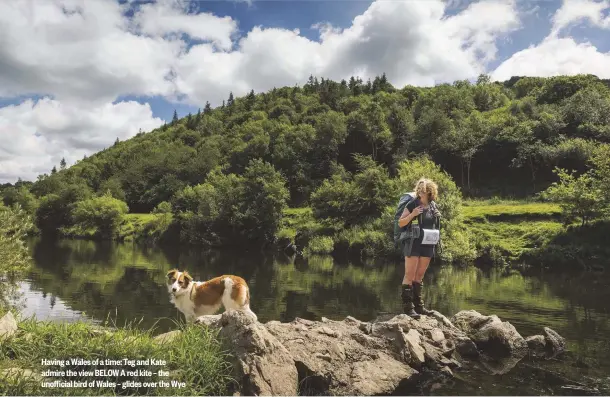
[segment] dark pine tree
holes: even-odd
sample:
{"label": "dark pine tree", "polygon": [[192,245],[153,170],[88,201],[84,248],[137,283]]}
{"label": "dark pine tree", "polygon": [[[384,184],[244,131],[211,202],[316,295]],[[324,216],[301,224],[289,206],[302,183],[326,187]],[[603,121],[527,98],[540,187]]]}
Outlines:
{"label": "dark pine tree", "polygon": [[62,170],[66,168],[66,163],[65,158],[62,158],[60,162],[60,169],[62,169]]}
{"label": "dark pine tree", "polygon": [[55,174],[57,171],[55,166],[54,166],[51,171],[51,174]]}
{"label": "dark pine tree", "polygon": [[172,120],[172,125],[176,125],[178,122],[178,117],[177,112],[175,109],[174,112]]}
{"label": "dark pine tree", "polygon": [[191,115],[190,111],[187,117],[187,121],[186,123],[187,129],[193,130],[196,128],[197,122],[196,118]]}
{"label": "dark pine tree", "polygon": [[246,97],[246,107],[248,111],[252,110],[253,107],[255,103],[256,98],[253,88],[248,95]]}
{"label": "dark pine tree", "polygon": [[[204,108],[204,114],[207,114],[211,112],[212,110],[210,103],[207,100]],[[224,100],[223,103],[224,105]]]}

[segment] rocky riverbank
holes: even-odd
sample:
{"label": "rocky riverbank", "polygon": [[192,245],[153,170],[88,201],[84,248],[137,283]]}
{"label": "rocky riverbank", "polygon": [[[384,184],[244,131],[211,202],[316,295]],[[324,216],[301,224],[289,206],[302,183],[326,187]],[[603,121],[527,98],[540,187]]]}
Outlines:
{"label": "rocky riverbank", "polygon": [[[494,374],[506,373],[528,354],[549,358],[564,352],[565,341],[553,330],[545,327],[541,334],[524,339],[510,323],[501,321],[496,315],[487,316],[471,310],[458,312],[451,320],[438,312],[415,320],[405,315],[385,316],[366,323],[349,316],[340,322],[323,318],[320,322],[298,319],[288,323],[273,321],[264,324],[256,322],[241,312],[232,311],[213,316],[203,316],[197,321],[203,326],[218,330],[219,335],[231,352],[234,362],[235,377],[240,385],[232,392],[244,395],[373,395],[406,394],[421,381],[450,379],[463,369],[475,366]],[[168,343],[181,331],[174,331],[157,338]]]}
{"label": "rocky riverbank", "polygon": [[[257,322],[242,312],[230,311],[219,315],[199,317],[197,326],[191,326],[149,338],[126,335],[121,329],[93,328],[89,326],[82,329],[83,335],[93,341],[102,338],[106,347],[111,340],[140,344],[140,348],[120,354],[134,355],[155,350],[166,351],[168,343],[176,351],[189,351],[194,348],[206,357],[214,351],[212,340],[218,340],[224,346],[225,354],[219,348],[213,356],[223,357],[217,364],[219,373],[224,373],[221,361],[227,359],[226,376],[231,386],[222,392],[239,395],[415,395],[460,378],[460,372],[481,370],[493,375],[506,373],[525,357],[545,359],[555,358],[566,350],[565,340],[550,328],[543,328],[540,335],[522,337],[513,326],[494,315],[486,316],[472,310],[459,312],[450,319],[438,312],[415,320],[405,315],[386,315],[366,323],[350,316],[339,322],[323,318],[317,322],[298,318],[288,324],[275,321],[264,323]],[[18,329],[18,321],[9,313],[0,319],[0,339],[21,346],[41,338],[51,341],[51,335],[44,336]],[[0,367],[0,378],[12,377],[15,373],[21,377],[33,376],[38,384],[41,380],[35,371],[10,360]],[[600,394],[589,386],[557,376],[564,388],[569,387],[583,394]],[[180,375],[184,363],[174,360],[172,376]],[[209,335],[193,345],[200,335]],[[77,335],[78,328],[65,331]],[[97,352],[105,356],[116,354],[111,352]],[[212,362],[205,365],[212,369]]]}

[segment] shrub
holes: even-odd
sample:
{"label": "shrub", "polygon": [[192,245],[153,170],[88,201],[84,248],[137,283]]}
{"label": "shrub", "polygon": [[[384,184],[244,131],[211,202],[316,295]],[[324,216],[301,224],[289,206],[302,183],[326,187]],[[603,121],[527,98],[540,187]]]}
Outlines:
{"label": "shrub", "polygon": [[96,228],[99,234],[104,237],[109,237],[115,234],[122,220],[122,216],[128,212],[128,208],[126,203],[107,194],[105,195],[78,202],[75,207],[73,214],[74,220],[83,227],[88,228]]}
{"label": "shrub", "polygon": [[315,254],[329,254],[333,252],[334,246],[334,242],[332,237],[326,236],[319,236],[312,238],[309,242],[305,252],[306,255]]}
{"label": "shrub", "polygon": [[217,171],[210,174],[205,183],[192,187],[187,187],[176,195],[173,201],[173,209],[181,228],[181,239],[188,242],[210,245],[260,244],[272,242],[279,227],[288,196],[285,179],[271,165],[260,160],[252,160],[246,169],[243,177],[232,174],[226,175]]}
{"label": "shrub", "polygon": [[38,206],[38,201],[35,196],[31,193],[27,187],[23,186],[17,188],[13,187],[9,187],[2,192],[4,204],[9,207],[14,205],[19,204],[21,208],[25,211],[30,214],[34,214]]}
{"label": "shrub", "polygon": [[172,207],[170,203],[166,201],[163,201],[157,205],[153,211],[153,213],[158,214],[167,214],[172,212]]}
{"label": "shrub", "polygon": [[346,178],[345,174],[339,170],[328,180],[324,181],[320,187],[312,194],[311,200],[316,218],[327,218],[341,220],[347,226],[365,223],[380,216],[387,205],[391,203],[395,196],[395,184],[390,178],[387,171],[383,166],[376,163],[369,157],[356,155],[355,159],[358,166],[358,171],[353,178]]}
{"label": "shrub", "polygon": [[580,218],[582,227],[590,221],[602,215],[604,208],[604,195],[597,180],[592,172],[588,172],[576,177],[573,173],[569,173],[565,170],[556,168],[555,173],[559,176],[560,182],[554,182],[547,190],[543,192],[542,197],[552,201],[560,203],[565,220],[566,225],[575,219]]}
{"label": "shrub", "polygon": [[11,209],[0,205],[0,308],[8,306],[7,299],[8,295],[14,291],[16,278],[24,273],[28,269],[31,264],[31,258],[24,239],[28,231],[32,226],[30,216],[21,208],[19,204],[15,204]]}
{"label": "shrub", "polygon": [[49,234],[53,235],[57,234],[60,228],[72,226],[73,222],[72,214],[77,202],[91,198],[91,189],[82,181],[73,184],[62,185],[58,188],[56,193],[50,193],[45,196],[43,196],[37,209],[35,215],[35,222],[42,234]]}

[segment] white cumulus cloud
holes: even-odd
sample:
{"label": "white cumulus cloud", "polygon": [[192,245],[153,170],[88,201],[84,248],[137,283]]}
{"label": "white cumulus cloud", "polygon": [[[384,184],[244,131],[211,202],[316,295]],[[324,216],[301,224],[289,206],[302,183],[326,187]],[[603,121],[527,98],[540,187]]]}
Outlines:
{"label": "white cumulus cloud", "polygon": [[561,30],[573,24],[584,21],[588,21],[595,26],[606,29],[610,28],[610,15],[604,17],[604,12],[610,8],[610,0],[564,0],[561,7],[557,11],[553,17],[553,27],[550,36],[557,36]]}
{"label": "white cumulus cloud", "polygon": [[517,52],[498,66],[492,73],[492,78],[499,81],[506,80],[513,76],[531,76],[548,77],[560,75],[593,74],[601,78],[610,78],[610,52],[602,52],[589,42],[578,43],[571,37],[560,37],[559,35],[566,27],[584,20],[588,20],[595,26],[599,28],[610,28],[610,16],[604,17],[604,12],[610,11],[610,1],[580,0],[564,0],[561,7],[556,11],[552,19],[553,25],[549,34],[538,44]]}
{"label": "white cumulus cloud", "polygon": [[53,99],[45,98],[36,101],[29,99],[18,104],[0,108],[0,174],[0,180],[14,181],[19,177],[26,180],[35,180],[39,174],[49,173],[53,165],[58,165],[61,158],[65,158],[68,164],[72,164],[78,159],[112,145],[117,138],[124,140],[134,136],[139,130],[148,131],[163,124],[163,120],[154,117],[149,105],[131,101],[85,108],[72,104],[65,104]]}
{"label": "white cumulus cloud", "polygon": [[163,36],[174,33],[182,33],[198,40],[210,41],[223,50],[230,50],[232,46],[232,35],[237,31],[237,23],[230,17],[218,17],[208,13],[189,13],[188,2],[183,0],[161,0],[156,3],[150,3],[141,5],[134,18],[134,22],[144,34],[155,36]]}

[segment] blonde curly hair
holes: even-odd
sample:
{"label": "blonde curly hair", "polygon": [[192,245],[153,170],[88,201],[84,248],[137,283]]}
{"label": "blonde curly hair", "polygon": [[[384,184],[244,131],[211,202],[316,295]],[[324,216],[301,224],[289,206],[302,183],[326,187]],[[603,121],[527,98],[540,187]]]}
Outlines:
{"label": "blonde curly hair", "polygon": [[436,183],[430,179],[422,177],[416,184],[414,190],[417,196],[419,197],[423,196],[427,194],[430,201],[437,200],[438,194],[438,187]]}

